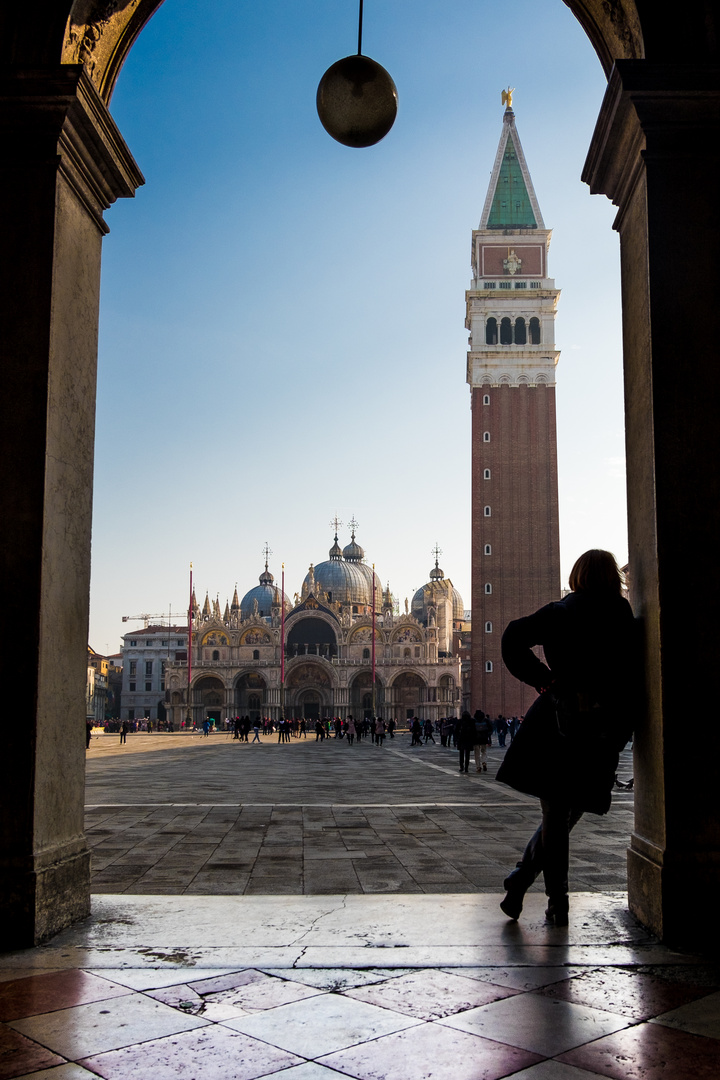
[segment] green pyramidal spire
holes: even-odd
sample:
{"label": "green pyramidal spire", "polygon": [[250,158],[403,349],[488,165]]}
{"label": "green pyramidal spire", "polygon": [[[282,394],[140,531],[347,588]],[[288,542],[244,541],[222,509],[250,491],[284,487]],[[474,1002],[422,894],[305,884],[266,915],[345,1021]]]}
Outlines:
{"label": "green pyramidal spire", "polygon": [[512,135],[508,135],[488,220],[488,228],[536,228],[537,224],[530,198],[521,169]]}
{"label": "green pyramidal spire", "polygon": [[480,229],[536,229],[544,226],[516,127],[514,111],[508,106],[503,117],[503,128],[480,225]]}

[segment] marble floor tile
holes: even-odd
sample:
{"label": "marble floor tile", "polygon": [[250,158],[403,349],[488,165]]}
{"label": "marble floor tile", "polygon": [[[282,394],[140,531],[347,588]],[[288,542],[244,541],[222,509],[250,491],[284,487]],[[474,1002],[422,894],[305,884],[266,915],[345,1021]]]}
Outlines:
{"label": "marble floor tile", "polygon": [[[720,991],[656,1016],[654,1023],[715,1039],[720,1039]],[[720,1062],[720,1045],[717,1049],[719,1062]],[[720,1063],[718,1071],[720,1075]]]}
{"label": "marble floor tile", "polygon": [[0,984],[0,1021],[10,1021],[29,1016],[55,1011],[77,1005],[119,997],[131,993],[129,989],[94,974],[75,969],[64,971],[34,975]]}
{"label": "marble floor tile", "polygon": [[582,974],[584,969],[577,967],[520,967],[448,969],[463,975],[500,986],[505,986],[521,991],[532,990],[558,983],[571,978],[575,975]]}
{"label": "marble floor tile", "polygon": [[279,1072],[300,1062],[299,1057],[218,1025],[211,1025],[198,1031],[190,1031],[129,1046],[82,1060],[83,1064],[106,1080],[225,1080],[250,1080]]}
{"label": "marble floor tile", "polygon": [[97,1080],[97,1074],[90,1072],[79,1065],[74,1063],[68,1063],[59,1066],[31,1073],[24,1074],[15,1080]]}
{"label": "marble floor tile", "polygon": [[579,1047],[561,1055],[561,1061],[615,1080],[717,1080],[720,1073],[718,1047],[716,1041],[651,1023],[644,1023],[609,1035],[587,1045]]}
{"label": "marble floor tile", "polygon": [[251,969],[246,971],[149,991],[148,995],[171,1006],[212,1021],[220,1021],[243,1015],[250,1015],[317,995],[319,991],[315,988]]}
{"label": "marble floor tile", "polygon": [[550,999],[537,992],[529,992],[483,1006],[445,1019],[439,1023],[520,1047],[550,1057],[628,1026],[631,1020],[585,1006]]}
{"label": "marble floor tile", "polygon": [[0,1024],[0,1080],[7,1080],[34,1071],[63,1063],[63,1058],[3,1024]]}
{"label": "marble floor tile", "polygon": [[14,1021],[9,1025],[28,1038],[35,1039],[53,1051],[73,1060],[125,1046],[143,1039],[151,1039],[207,1025],[207,1021],[194,1016],[186,1015],[144,995],[134,993],[111,1001],[88,1004]]}
{"label": "marble floor tile", "polygon": [[196,981],[234,973],[238,969],[208,968],[200,968],[189,966],[181,969],[175,968],[171,970],[133,967],[103,969],[101,973],[104,978],[136,991],[145,991],[179,984],[179,980]]}
{"label": "marble floor tile", "polygon": [[367,1002],[427,1021],[437,1019],[474,1008],[513,995],[515,991],[439,970],[418,970],[406,975],[393,977],[382,983],[356,988],[346,992],[346,997]]}
{"label": "marble floor tile", "polygon": [[546,1060],[514,1074],[511,1080],[600,1080],[598,1073],[592,1072],[554,1060]]}
{"label": "marble floor tile", "polygon": [[279,1074],[273,1074],[273,1080],[339,1080],[344,1075],[336,1071],[316,1062],[306,1062],[286,1070]]}
{"label": "marble floor tile", "polygon": [[478,1036],[429,1023],[349,1048],[322,1058],[321,1063],[360,1080],[389,1080],[396,1077],[400,1080],[497,1080],[510,1075],[538,1060],[537,1054],[495,1042]]}
{"label": "marble floor tile", "polygon": [[261,1014],[224,1021],[226,1026],[308,1058],[314,1058],[418,1024],[417,1020],[359,1001],[353,1001],[341,995],[327,994],[267,1011]]}
{"label": "marble floor tile", "polygon": [[[313,969],[297,967],[288,969],[264,969],[266,974],[274,975],[323,990],[334,991],[341,991],[378,982],[385,981],[388,977],[388,971],[364,970],[345,968],[335,968]],[[401,969],[394,972],[397,976],[407,974],[407,970]]]}
{"label": "marble floor tile", "polygon": [[[707,1030],[700,1031],[684,1026],[682,1022],[684,1011],[680,1006],[684,1006],[697,1016],[702,1009],[701,1003],[695,1000],[708,994],[706,989],[692,984],[666,980],[632,970],[606,968],[585,973],[544,988],[543,993],[549,997],[585,1005],[641,1020],[645,1020],[665,1012],[670,1018],[680,1014],[680,1023],[669,1022],[669,1026],[683,1027],[698,1034],[711,1034]],[[715,1004],[716,1037],[720,1037],[720,993]],[[687,1004],[695,1001],[695,1006]]]}

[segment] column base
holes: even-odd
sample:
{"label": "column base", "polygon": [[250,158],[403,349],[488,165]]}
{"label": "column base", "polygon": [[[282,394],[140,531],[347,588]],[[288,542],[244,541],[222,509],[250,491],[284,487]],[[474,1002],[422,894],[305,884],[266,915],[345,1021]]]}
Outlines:
{"label": "column base", "polygon": [[67,927],[89,916],[90,912],[90,851],[84,850],[48,865],[28,870],[15,867],[5,867],[0,875],[0,909],[4,913],[0,930],[0,951],[9,951],[39,945]]}
{"label": "column base", "polygon": [[676,855],[650,846],[641,838],[633,837],[633,845],[628,850],[628,902],[630,911],[638,920],[667,945],[707,953],[720,950],[720,926],[715,916],[720,885],[720,856],[715,852],[692,851]]}

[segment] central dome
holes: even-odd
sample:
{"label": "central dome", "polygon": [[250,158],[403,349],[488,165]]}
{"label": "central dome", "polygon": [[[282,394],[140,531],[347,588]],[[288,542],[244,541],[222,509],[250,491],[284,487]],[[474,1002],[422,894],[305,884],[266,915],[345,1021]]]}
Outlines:
{"label": "central dome", "polygon": [[[329,552],[329,559],[315,566],[313,570],[317,598],[333,604],[373,607],[373,579],[376,589],[375,602],[379,609],[382,603],[382,586],[379,578],[367,564],[363,563],[364,551],[355,541],[355,537],[353,532],[351,543],[341,551],[336,534],[333,546]],[[310,574],[305,577],[304,585],[310,586]]]}

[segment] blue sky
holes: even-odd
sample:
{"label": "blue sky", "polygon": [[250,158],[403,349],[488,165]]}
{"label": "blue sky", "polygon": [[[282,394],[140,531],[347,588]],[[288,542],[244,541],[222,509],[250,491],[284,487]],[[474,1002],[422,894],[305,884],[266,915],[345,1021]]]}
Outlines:
{"label": "blue sky", "polygon": [[90,640],[98,651],[119,649],[123,615],[186,611],[188,563],[192,561],[198,598],[242,594],[256,584],[267,540],[276,579],[285,561],[287,593],[298,591],[309,564],[325,560],[333,539],[330,519],[359,520],[358,540],[401,602],[427,580],[436,540],[443,551],[440,563],[470,605],[470,419],[464,298],[470,279],[470,239],[479,219],[502,126],[501,88],[512,84],[517,125],[546,225],[554,230],[549,269],[562,293],[556,327],[561,551],[564,581],[575,557],[589,546],[607,547],[627,559],[618,244],[610,202],[590,195],[580,176],[606,82],[588,39],[561,0],[517,0],[511,7],[468,0],[366,0],[363,50],[390,70],[399,92],[396,126],[378,146],[361,150],[339,146],[324,132],[314,108],[317,83],[328,66],[357,48],[357,0],[265,1],[216,0],[211,9],[195,0],[166,0],[134,45],[111,100],[111,111],[147,180],[135,199],[118,202],[106,215],[111,231],[103,251]]}

